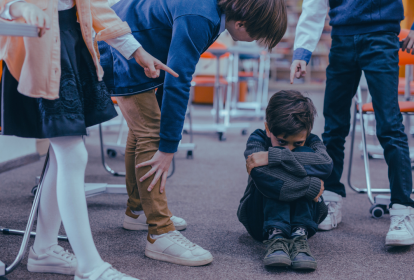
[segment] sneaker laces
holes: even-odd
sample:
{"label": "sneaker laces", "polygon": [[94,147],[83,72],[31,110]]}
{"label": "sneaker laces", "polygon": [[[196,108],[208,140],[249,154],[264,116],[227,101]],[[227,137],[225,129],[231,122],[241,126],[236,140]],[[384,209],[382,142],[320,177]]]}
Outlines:
{"label": "sneaker laces", "polygon": [[74,254],[69,252],[68,250],[63,250],[59,252],[54,251],[54,253],[63,258],[64,259],[71,261],[72,261],[76,258]]}
{"label": "sneaker laces", "polygon": [[293,259],[300,253],[304,253],[312,257],[313,257],[310,251],[310,249],[307,241],[307,237],[305,236],[297,236],[299,237],[295,237],[290,244],[290,248],[289,248],[291,253],[290,254],[291,259]]}
{"label": "sneaker laces", "polygon": [[123,276],[129,276],[117,270],[112,267],[111,267],[106,271],[108,271],[106,277],[109,280],[122,280]]}
{"label": "sneaker laces", "polygon": [[289,254],[290,249],[289,249],[291,241],[285,238],[274,238],[276,239],[272,239],[263,241],[263,242],[267,247],[267,249],[266,256],[271,254],[275,252],[276,251],[280,251],[280,250],[284,251],[288,256]]}
{"label": "sneaker laces", "polygon": [[189,249],[191,249],[198,246],[190,241],[180,233],[177,231],[175,231],[170,234],[170,237],[178,243]]}
{"label": "sneaker laces", "polygon": [[405,222],[407,216],[401,215],[397,215],[399,216],[391,216],[391,222],[390,229],[393,230],[408,230],[408,229]]}

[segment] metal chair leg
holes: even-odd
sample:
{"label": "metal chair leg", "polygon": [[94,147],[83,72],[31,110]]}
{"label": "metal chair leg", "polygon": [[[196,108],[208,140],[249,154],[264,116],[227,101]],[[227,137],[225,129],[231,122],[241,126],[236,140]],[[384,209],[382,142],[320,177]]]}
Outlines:
{"label": "metal chair leg", "polygon": [[114,170],[106,164],[103,141],[102,126],[103,125],[99,124],[99,132],[100,142],[101,156],[102,164],[105,170],[109,173],[114,176],[125,177],[125,172],[118,172]]}
{"label": "metal chair leg", "polygon": [[[45,161],[41,175],[40,180],[37,191],[35,196],[27,224],[26,228],[24,232],[15,230],[6,229],[6,231],[1,232],[5,233],[21,235],[23,232],[23,239],[18,253],[15,259],[10,266],[6,266],[5,273],[6,275],[12,272],[19,264],[23,258],[25,254],[30,236],[34,236],[36,234],[33,232],[31,232],[38,209],[39,203],[44,181],[44,177],[47,171],[49,164],[49,153],[48,151]],[[61,240],[68,240],[67,237],[61,236],[60,237]]]}

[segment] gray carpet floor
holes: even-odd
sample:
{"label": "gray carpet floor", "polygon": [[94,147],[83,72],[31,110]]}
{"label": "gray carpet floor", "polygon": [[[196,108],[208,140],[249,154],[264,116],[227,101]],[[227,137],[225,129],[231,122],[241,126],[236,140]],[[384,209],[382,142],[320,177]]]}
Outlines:
{"label": "gray carpet floor", "polygon": [[[374,220],[369,213],[370,204],[366,194],[357,194],[347,187],[347,197],[344,201],[343,220],[336,230],[319,232],[309,240],[311,250],[318,262],[318,269],[313,272],[297,272],[287,268],[267,268],[263,266],[264,245],[253,240],[238,221],[236,215],[238,205],[247,183],[247,176],[243,154],[248,135],[242,136],[238,129],[227,132],[227,141],[220,142],[214,134],[197,134],[194,139],[197,145],[193,159],[186,159],[186,152],[179,152],[176,156],[176,173],[168,180],[167,193],[172,213],[187,220],[188,228],[182,233],[188,238],[211,252],[214,257],[213,264],[201,267],[186,267],[153,260],[144,256],[146,233],[123,230],[122,225],[127,195],[107,194],[88,198],[89,216],[95,243],[103,259],[121,271],[141,279],[327,279],[414,279],[414,247],[389,248],[385,246],[385,236],[388,230],[390,220],[389,215]],[[43,165],[41,161],[0,174],[0,227],[24,229],[33,199],[29,192],[35,183],[35,176],[39,175]],[[93,128],[86,140],[89,156],[89,161],[86,173],[86,182],[104,182],[123,185],[125,179],[114,177],[105,172],[100,162],[97,130]],[[0,259],[9,265],[19,250],[21,237],[0,234]],[[0,279],[74,279],[70,276],[29,273],[26,268],[27,255],[14,272]],[[371,160],[371,172],[373,187],[388,188],[387,167],[383,160]],[[358,149],[356,149],[353,165],[353,181],[360,186],[365,186],[363,162]],[[320,112],[315,125],[314,133],[321,135],[323,128],[322,103],[323,92],[309,93]],[[211,107],[197,106],[194,121],[201,122],[210,120],[209,111]],[[107,162],[114,168],[122,171],[124,167],[122,154]],[[251,123],[249,134],[257,128],[263,128],[263,121],[245,119]],[[116,139],[116,130],[105,132],[106,141]],[[345,184],[349,156],[347,152],[343,180]],[[59,242],[64,247],[70,249],[68,242]],[[369,136],[369,141],[376,145],[375,137]],[[188,135],[183,140],[188,142]],[[62,226],[61,233],[65,234]],[[357,137],[359,143],[360,133]]]}

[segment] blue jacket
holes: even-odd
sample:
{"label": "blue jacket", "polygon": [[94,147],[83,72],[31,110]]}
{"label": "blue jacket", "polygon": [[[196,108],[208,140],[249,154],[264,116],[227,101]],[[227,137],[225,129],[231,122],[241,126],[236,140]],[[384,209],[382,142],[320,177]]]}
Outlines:
{"label": "blue jacket", "polygon": [[189,97],[190,83],[201,54],[216,40],[219,34],[221,17],[221,11],[217,5],[217,0],[204,0],[200,1],[188,0],[122,0],[116,4],[112,8],[122,20],[127,22],[132,30],[132,34],[142,45],[147,52],[167,65],[179,74],[179,78],[175,78],[171,75],[162,71],[160,77],[156,79],[147,78],[142,67],[137,64],[135,60],[127,60],[116,50],[104,42],[98,43],[101,56],[101,63],[105,72],[104,81],[113,96],[133,95],[153,89],[158,88],[157,94],[162,96],[161,100],[160,151],[170,153],[176,152],[181,136]]}
{"label": "blue jacket", "polygon": [[330,25],[332,25],[332,35],[351,35],[384,31],[394,32],[398,34],[400,31],[400,21],[404,19],[404,10],[402,0],[330,0],[330,9],[329,13],[330,19]]}

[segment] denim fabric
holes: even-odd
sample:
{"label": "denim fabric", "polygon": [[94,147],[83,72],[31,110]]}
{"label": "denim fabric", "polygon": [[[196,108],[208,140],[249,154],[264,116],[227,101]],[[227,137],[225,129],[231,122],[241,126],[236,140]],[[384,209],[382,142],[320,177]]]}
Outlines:
{"label": "denim fabric", "polygon": [[325,182],[325,189],[345,197],[345,187],[340,181],[343,171],[345,138],[348,134],[350,129],[350,108],[360,80],[362,70],[364,71],[372,98],[376,121],[376,130],[378,139],[384,150],[385,159],[389,167],[388,172],[391,191],[391,204],[396,203],[408,206],[414,206],[414,202],[410,198],[412,186],[412,178],[408,144],[398,103],[398,93],[399,59],[398,55],[399,43],[397,35],[391,32],[380,32],[348,36],[332,36],[332,45],[329,58],[330,63],[327,69],[327,80],[324,104],[325,128],[322,137],[328,153],[333,160],[334,166],[331,176]]}
{"label": "denim fabric", "polygon": [[312,236],[316,233],[318,226],[315,221],[316,213],[315,208],[316,203],[314,201],[310,201],[304,198],[301,198],[292,202],[285,202],[264,197],[263,198],[263,209],[264,217],[263,232],[265,240],[269,229],[276,228],[282,230],[285,236],[289,238],[293,229],[300,226],[305,227],[308,231],[308,237]]}

